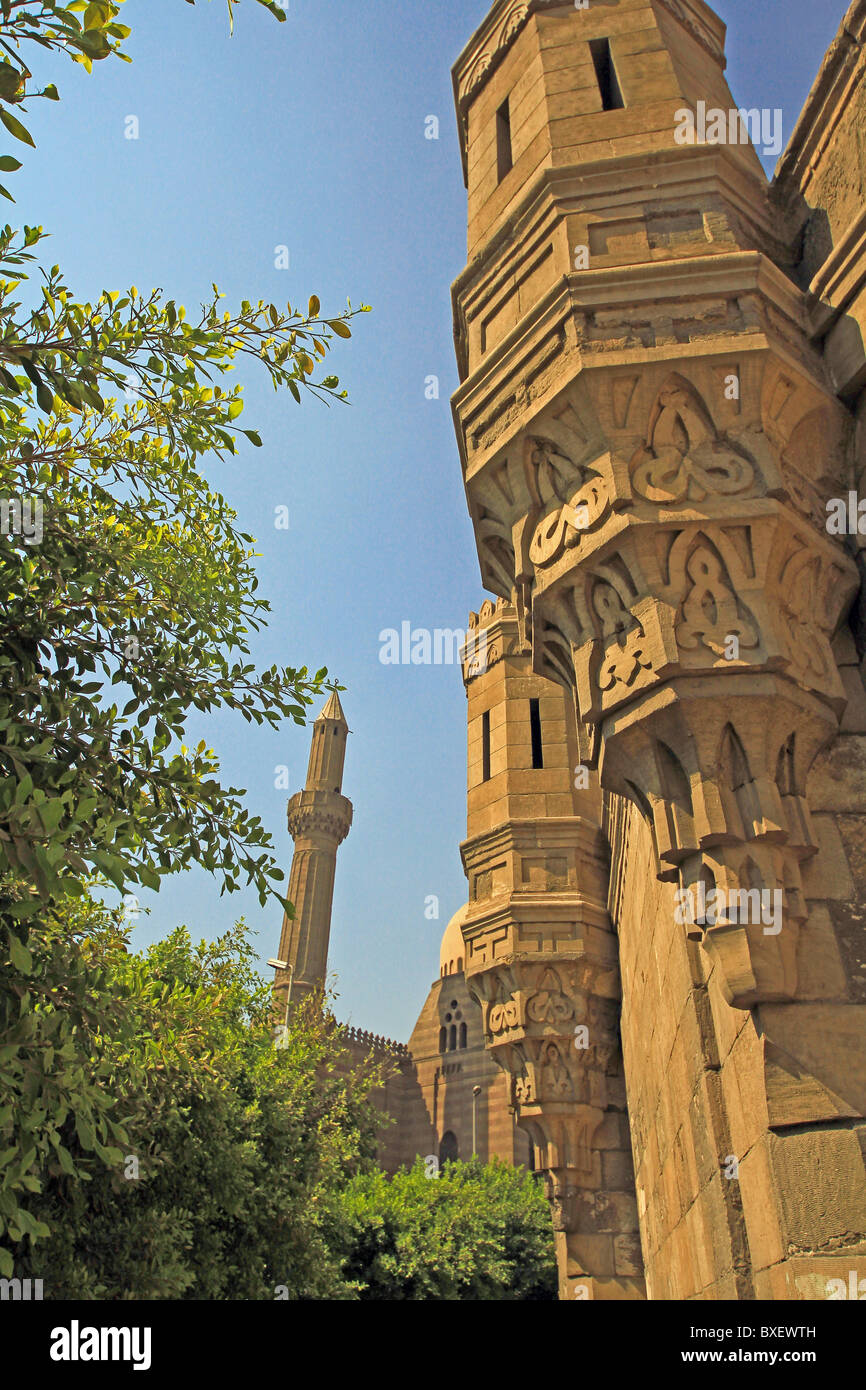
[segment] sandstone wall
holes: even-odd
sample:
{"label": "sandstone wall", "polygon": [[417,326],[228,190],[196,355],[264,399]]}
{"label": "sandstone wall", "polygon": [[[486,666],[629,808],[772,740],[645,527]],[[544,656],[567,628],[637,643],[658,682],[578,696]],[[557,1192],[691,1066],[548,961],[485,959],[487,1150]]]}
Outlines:
{"label": "sandstone wall", "polygon": [[[866,1276],[866,1020],[861,1006],[866,984],[866,736],[866,707],[861,688],[846,717],[846,730],[813,768],[809,791],[820,849],[803,874],[810,912],[799,946],[800,1002],[741,1009],[730,1006],[708,954],[676,920],[675,884],[659,882],[650,828],[634,805],[615,796],[608,799],[606,821],[612,847],[611,910],[619,935],[623,987],[622,1040],[648,1296],[653,1299],[824,1299],[830,1279]],[[851,638],[838,644],[854,663],[848,670],[860,682]]]}

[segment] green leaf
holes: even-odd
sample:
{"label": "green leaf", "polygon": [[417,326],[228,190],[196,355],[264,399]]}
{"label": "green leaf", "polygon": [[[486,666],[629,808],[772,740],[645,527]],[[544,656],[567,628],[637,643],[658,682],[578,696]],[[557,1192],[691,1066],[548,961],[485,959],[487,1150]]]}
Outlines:
{"label": "green leaf", "polygon": [[46,832],[50,833],[56,829],[64,815],[65,807],[61,798],[52,798],[39,806],[39,815]]}
{"label": "green leaf", "polygon": [[22,943],[14,933],[10,932],[8,936],[11,960],[15,969],[25,975],[29,975],[32,970],[32,955],[28,948]]}
{"label": "green leaf", "polygon": [[85,1117],[78,1115],[75,1120],[76,1133],[83,1148],[93,1151],[96,1143],[96,1137],[92,1125]]}
{"label": "green leaf", "polygon": [[94,851],[92,855],[93,860],[119,891],[124,891],[126,880],[126,867],[122,860],[104,851]]}
{"label": "green leaf", "polygon": [[146,887],[158,892],[161,886],[161,881],[159,875],[147,865],[143,864],[138,866],[138,871],[139,881]]}
{"label": "green leaf", "polygon": [[3,60],[0,63],[0,99],[7,101],[13,100],[23,86],[23,75],[18,68]]}
{"label": "green leaf", "polygon": [[62,1170],[66,1173],[71,1176],[75,1174],[75,1167],[71,1156],[68,1150],[62,1146],[57,1147],[56,1154]]}
{"label": "green leaf", "polygon": [[111,20],[111,7],[105,3],[89,3],[84,14],[84,28],[86,31],[103,28]]}
{"label": "green leaf", "polygon": [[18,783],[16,787],[14,800],[16,805],[22,805],[32,796],[33,790],[33,781],[31,776],[27,773]]}
{"label": "green leaf", "polygon": [[0,120],[9,132],[17,139],[35,148],[35,143],[26,128],[10,113],[0,107]]}

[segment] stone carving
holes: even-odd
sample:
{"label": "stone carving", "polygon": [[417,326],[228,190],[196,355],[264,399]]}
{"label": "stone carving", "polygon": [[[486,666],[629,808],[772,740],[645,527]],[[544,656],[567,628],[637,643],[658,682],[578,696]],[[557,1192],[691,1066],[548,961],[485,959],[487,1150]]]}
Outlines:
{"label": "stone carving", "polygon": [[475,60],[460,86],[460,100],[464,101],[471,96],[481,83],[495,59],[505,51],[523,27],[530,14],[530,0],[515,0],[482,52]]}
{"label": "stone carving", "polygon": [[495,1005],[491,1008],[489,1018],[489,1026],[491,1033],[496,1034],[519,1027],[520,1020],[517,1000],[512,999],[504,1003]]}
{"label": "stone carving", "polygon": [[561,1023],[574,1017],[574,1007],[565,995],[561,992],[558,978],[553,970],[547,970],[540,981],[538,993],[532,996],[527,1005],[527,1015],[533,1022],[553,1024]]}
{"label": "stone carving", "polygon": [[711,545],[702,540],[693,550],[686,563],[686,572],[690,586],[683,599],[677,617],[675,630],[679,647],[691,652],[702,645],[718,656],[725,656],[730,637],[736,637],[740,648],[753,649],[759,645],[758,633],[754,622],[744,615],[744,608],[734,593],[720,557]]}
{"label": "stone carving", "polygon": [[469,98],[483,80],[492,63],[492,56],[491,52],[485,52],[478,57],[466,78],[460,95],[462,99]]}
{"label": "stone carving", "polygon": [[676,505],[687,501],[701,502],[711,496],[728,496],[746,492],[754,483],[755,473],[752,463],[730,444],[720,440],[709,413],[698,394],[683,378],[673,375],[662,388],[653,409],[646,443],[636,453],[631,464],[632,487],[637,494],[654,503]]}
{"label": "stone carving", "polygon": [[[806,546],[802,537],[794,536],[792,540],[792,548],[780,573],[780,594],[785,621],[781,628],[781,638],[788,657],[797,676],[806,686],[824,688],[835,668],[830,645],[830,629],[828,625],[826,582],[822,560]],[[845,575],[831,567],[835,571],[837,584],[844,584]]]}
{"label": "stone carving", "polygon": [[464,682],[469,682],[485,672],[505,657],[515,654],[519,648],[519,642],[504,629],[503,623],[513,622],[515,615],[514,607],[501,598],[494,603],[488,600],[481,607],[479,613],[470,612],[469,617],[467,640],[462,653]]}
{"label": "stone carving", "polygon": [[605,581],[598,581],[593,589],[592,606],[599,624],[604,647],[598,675],[599,688],[603,692],[611,691],[618,683],[630,687],[642,672],[651,668],[651,662],[645,647],[646,634],[641,624],[628,610],[613,585]]}
{"label": "stone carving", "polygon": [[534,1102],[535,1096],[533,1083],[527,1075],[522,1075],[513,1079],[513,1097],[515,1102],[518,1106],[522,1104],[530,1104]]}
{"label": "stone carving", "polygon": [[477,532],[479,549],[483,554],[484,562],[491,572],[491,585],[510,592],[512,586],[515,567],[515,557],[513,545],[506,528],[502,522],[485,511],[479,519]]}
{"label": "stone carving", "polygon": [[587,482],[571,499],[568,504],[554,511],[539,524],[530,543],[530,558],[533,564],[540,567],[551,564],[560,557],[566,549],[579,546],[583,535],[598,528],[605,521],[610,509],[610,500],[606,484],[598,475],[594,475]]}
{"label": "stone carving", "polygon": [[[790,1000],[798,994],[798,936],[808,914],[801,876],[801,863],[816,853],[817,845],[801,783],[822,733],[810,725],[806,707],[769,696],[754,706],[740,705],[738,729],[728,722],[718,741],[709,728],[696,729],[684,738],[681,711],[667,717],[666,742],[656,738],[651,756],[633,758],[630,773],[645,793],[661,878],[678,882],[677,923],[715,958],[725,995],[734,1006],[747,1009],[760,1002]],[[800,720],[800,730],[792,730],[789,718]]]}
{"label": "stone carving", "polygon": [[554,499],[564,502],[575,475],[582,475],[569,458],[560,452],[556,444],[547,439],[530,436],[525,440],[528,480],[539,505],[544,505]]}
{"label": "stone carving", "polygon": [[788,496],[793,506],[820,531],[826,533],[826,524],[827,512],[816,487],[783,457],[780,465]]}
{"label": "stone carving", "polygon": [[348,832],[352,820],[340,811],[317,806],[294,806],[294,797],[289,805],[288,828],[293,837],[314,833],[318,833],[334,838],[339,844]]}
{"label": "stone carving", "polygon": [[[614,1235],[634,1239],[637,1220],[618,1186],[613,1209],[608,1209],[607,1186],[599,1149],[619,1149],[625,1162],[628,1140],[623,1118],[624,1102],[618,1029],[618,981],[612,957],[597,954],[599,940],[575,958],[558,962],[556,967],[507,949],[507,962],[486,962],[466,976],[471,991],[487,1011],[486,1044],[509,1079],[509,1098],[517,1123],[532,1143],[534,1171],[544,1174],[561,1248],[558,1256],[572,1268],[582,1268],[581,1239],[594,1230],[592,1213],[596,1196]],[[589,1038],[576,1047],[574,1022],[585,1019]],[[605,1145],[598,1143],[599,1129],[607,1121]]]}
{"label": "stone carving", "polygon": [[570,1099],[574,1098],[574,1086],[557,1044],[552,1042],[545,1045],[544,1052],[544,1058],[541,1070],[543,1095],[550,1097],[560,1097]]}
{"label": "stone carving", "polygon": [[607,518],[610,510],[610,497],[606,482],[595,469],[573,463],[551,440],[529,436],[525,442],[527,482],[530,491],[539,509],[547,508],[547,514],[535,525],[529,545],[529,559],[534,566],[543,567],[552,564],[568,549],[579,546],[584,534],[597,530]]}
{"label": "stone carving", "polygon": [[505,19],[501,33],[501,44],[508,45],[517,34],[528,17],[530,8],[526,0],[519,0]]}

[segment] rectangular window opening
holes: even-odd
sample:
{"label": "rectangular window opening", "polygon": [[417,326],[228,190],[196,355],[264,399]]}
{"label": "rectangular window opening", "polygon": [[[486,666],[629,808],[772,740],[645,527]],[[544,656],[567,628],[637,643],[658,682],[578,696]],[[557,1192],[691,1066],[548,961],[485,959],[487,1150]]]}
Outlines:
{"label": "rectangular window opening", "polygon": [[490,779],[490,711],[485,711],[482,716],[482,781],[485,782]]}
{"label": "rectangular window opening", "polygon": [[497,110],[496,117],[497,159],[497,174],[500,183],[513,166],[509,98]]}
{"label": "rectangular window opening", "polygon": [[590,48],[602,101],[603,110],[623,109],[625,105],[613,61],[608,37],[590,41]]}
{"label": "rectangular window opening", "polygon": [[543,769],[543,755],[539,699],[530,699],[530,722],[532,761],[533,769]]}

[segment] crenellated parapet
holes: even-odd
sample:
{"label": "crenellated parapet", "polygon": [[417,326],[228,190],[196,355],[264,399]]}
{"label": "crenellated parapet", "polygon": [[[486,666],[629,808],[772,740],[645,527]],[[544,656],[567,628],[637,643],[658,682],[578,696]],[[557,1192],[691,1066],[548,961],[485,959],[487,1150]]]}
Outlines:
{"label": "crenellated parapet", "polygon": [[516,654],[526,646],[515,629],[515,608],[502,597],[494,601],[486,600],[478,612],[469,612],[466,644],[461,653],[461,662],[464,681],[466,685],[505,657]]}
{"label": "crenellated parapet", "polygon": [[396,1041],[350,1025],[340,1025],[340,1034],[344,1041],[354,1050],[362,1050],[375,1055],[381,1054],[407,1058],[410,1054],[407,1046]]}

